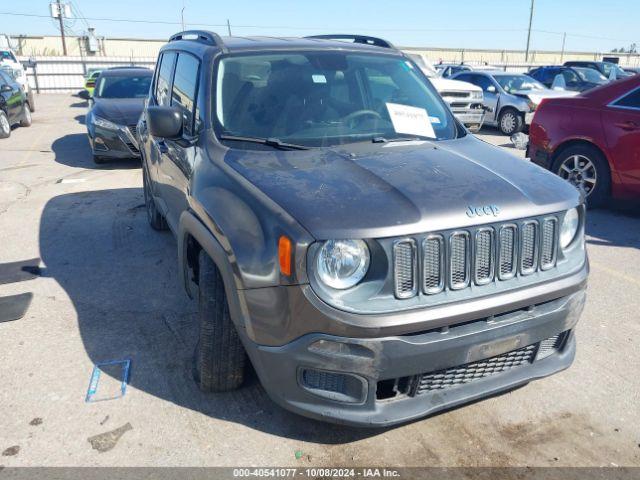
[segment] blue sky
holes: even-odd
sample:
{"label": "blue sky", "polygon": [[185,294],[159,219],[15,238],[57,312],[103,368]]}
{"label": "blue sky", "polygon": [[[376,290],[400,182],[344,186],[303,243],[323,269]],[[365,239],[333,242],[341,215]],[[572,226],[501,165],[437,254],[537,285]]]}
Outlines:
{"label": "blue sky", "polygon": [[[115,37],[163,38],[180,29],[180,11],[185,4],[184,17],[187,28],[204,28],[226,33],[226,27],[219,26],[230,20],[233,35],[273,35],[294,36],[324,33],[360,33],[381,36],[400,46],[435,46],[463,48],[525,49],[530,0],[420,0],[315,0],[68,0],[88,19],[99,35]],[[536,0],[531,49],[560,50],[562,43],[562,32],[567,32],[566,50],[606,52],[636,42],[640,45],[640,8],[632,6],[636,0]],[[58,32],[52,19],[30,16],[10,16],[2,13],[10,12],[45,16],[49,14],[49,0],[26,0],[10,2],[6,0],[0,8],[0,32],[12,34],[54,34]],[[77,18],[70,27],[77,34],[86,30],[86,24]],[[130,23],[122,19],[176,23]]]}

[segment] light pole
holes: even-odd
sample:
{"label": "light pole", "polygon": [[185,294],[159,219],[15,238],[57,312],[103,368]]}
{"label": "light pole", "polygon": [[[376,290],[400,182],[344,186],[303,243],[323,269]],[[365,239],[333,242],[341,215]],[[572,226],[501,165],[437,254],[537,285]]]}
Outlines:
{"label": "light pole", "polygon": [[530,14],[528,31],[527,40],[525,58],[525,62],[528,62],[529,56],[530,43],[531,33],[532,24],[534,9],[534,4],[535,0],[531,0],[531,3]]}
{"label": "light pole", "polygon": [[58,14],[59,21],[60,27],[61,37],[63,49],[63,55],[67,57],[67,52],[65,34],[64,28],[63,13],[63,6],[61,2],[61,0],[57,0]]}

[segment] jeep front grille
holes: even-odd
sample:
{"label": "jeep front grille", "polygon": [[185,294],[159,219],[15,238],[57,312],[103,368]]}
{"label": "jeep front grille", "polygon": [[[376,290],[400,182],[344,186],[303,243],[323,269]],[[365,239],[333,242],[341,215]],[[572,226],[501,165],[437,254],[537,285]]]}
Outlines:
{"label": "jeep front grille", "polygon": [[394,271],[395,293],[396,297],[401,298],[407,298],[415,295],[417,288],[416,276],[417,256],[415,242],[411,239],[398,242],[394,245]]}
{"label": "jeep front grille", "polygon": [[393,265],[395,296],[401,299],[410,298],[420,294],[433,295],[449,290],[459,290],[508,280],[518,276],[530,275],[540,270],[546,270],[555,267],[557,258],[558,219],[554,215],[539,219],[527,219],[522,221],[477,227],[449,232],[440,232],[398,240],[393,245]]}

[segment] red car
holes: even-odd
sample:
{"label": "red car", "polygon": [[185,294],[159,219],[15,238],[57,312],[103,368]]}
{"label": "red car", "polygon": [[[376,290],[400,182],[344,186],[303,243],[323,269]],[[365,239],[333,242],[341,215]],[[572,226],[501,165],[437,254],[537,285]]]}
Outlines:
{"label": "red car", "polygon": [[587,91],[576,97],[543,100],[539,106],[532,121],[527,156],[535,163],[550,170],[574,184],[586,194],[589,207],[603,206],[611,197],[621,199],[640,198],[640,75],[629,78]]}

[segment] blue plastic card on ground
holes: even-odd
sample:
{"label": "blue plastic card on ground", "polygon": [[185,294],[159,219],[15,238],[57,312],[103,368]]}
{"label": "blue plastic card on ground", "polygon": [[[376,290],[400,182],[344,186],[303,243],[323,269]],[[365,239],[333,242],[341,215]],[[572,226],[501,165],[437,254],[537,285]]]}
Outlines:
{"label": "blue plastic card on ground", "polygon": [[127,360],[119,360],[99,363],[94,366],[91,377],[85,400],[87,402],[94,402],[117,399],[125,395],[129,377],[131,361]]}

